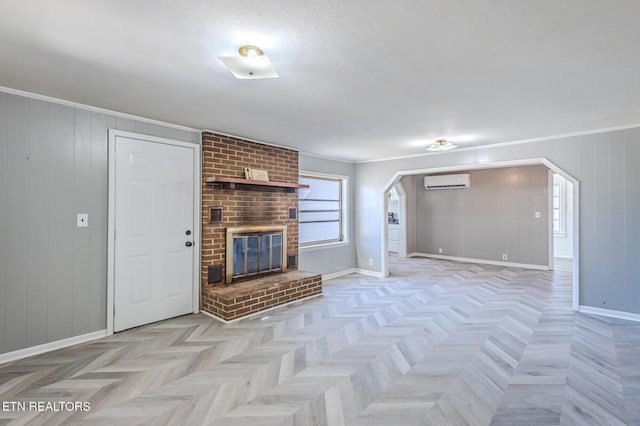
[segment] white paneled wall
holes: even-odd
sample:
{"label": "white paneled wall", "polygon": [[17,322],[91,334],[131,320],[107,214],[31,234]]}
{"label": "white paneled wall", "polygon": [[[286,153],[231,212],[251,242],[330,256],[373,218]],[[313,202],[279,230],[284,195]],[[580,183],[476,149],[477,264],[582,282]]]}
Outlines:
{"label": "white paneled wall", "polygon": [[[107,129],[114,128],[196,143],[200,143],[200,133],[173,128],[66,105],[0,92],[0,354],[106,329],[107,199]],[[89,228],[76,228],[76,213],[88,213]]]}

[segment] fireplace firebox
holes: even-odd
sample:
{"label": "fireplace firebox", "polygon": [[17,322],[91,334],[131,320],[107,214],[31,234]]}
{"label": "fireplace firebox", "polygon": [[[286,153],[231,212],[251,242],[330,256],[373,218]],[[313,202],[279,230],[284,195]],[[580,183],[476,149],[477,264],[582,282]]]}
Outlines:
{"label": "fireplace firebox", "polygon": [[253,226],[226,228],[226,272],[225,281],[228,285],[233,282],[268,274],[285,272],[287,268],[286,246],[287,238],[286,226]]}

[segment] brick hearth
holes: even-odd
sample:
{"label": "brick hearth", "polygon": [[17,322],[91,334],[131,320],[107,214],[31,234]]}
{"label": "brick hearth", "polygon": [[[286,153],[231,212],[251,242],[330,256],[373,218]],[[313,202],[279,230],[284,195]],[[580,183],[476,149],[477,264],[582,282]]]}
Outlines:
{"label": "brick hearth", "polygon": [[230,285],[216,286],[208,290],[203,298],[203,309],[225,320],[231,320],[256,313],[283,304],[321,294],[322,290],[321,275],[300,271],[292,271],[287,273],[263,277]]}
{"label": "brick hearth", "polygon": [[[222,183],[206,183],[207,178],[220,177],[243,179],[245,167],[267,170],[270,181],[291,184],[298,184],[298,151],[263,144],[209,132],[203,132],[202,139],[203,160],[202,193],[202,268],[201,275],[202,297],[202,309],[225,320],[234,319],[276,306],[321,293],[321,275],[297,271],[298,243],[298,222],[297,218],[298,194],[286,188],[240,185],[229,186]],[[288,263],[288,272],[230,284],[224,284],[226,261],[226,231],[227,227],[257,226],[284,225],[287,231],[286,252]],[[211,221],[211,208],[222,209],[222,220]],[[212,276],[221,277],[217,282],[210,282],[209,268],[217,270]]]}

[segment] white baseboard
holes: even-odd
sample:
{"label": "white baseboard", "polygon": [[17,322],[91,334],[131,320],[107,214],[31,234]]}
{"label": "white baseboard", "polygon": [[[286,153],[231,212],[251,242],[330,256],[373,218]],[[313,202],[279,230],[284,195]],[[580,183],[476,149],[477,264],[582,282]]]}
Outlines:
{"label": "white baseboard", "polygon": [[550,269],[548,265],[542,265],[519,263],[510,262],[468,258],[459,257],[437,254],[428,254],[415,252],[407,255],[407,257],[421,257],[438,259],[456,261],[460,262],[484,264],[490,265],[514,267],[529,269],[544,270],[546,271]]}
{"label": "white baseboard", "polygon": [[573,260],[573,256],[569,255],[562,255],[555,252],[554,254],[554,258],[562,260],[566,260],[569,261]]}
{"label": "white baseboard", "polygon": [[348,269],[350,270],[345,270],[329,274],[322,274],[322,278],[323,282],[327,281],[347,275],[354,273],[355,273],[355,269]]}
{"label": "white baseboard", "polygon": [[74,345],[84,343],[105,337],[107,337],[107,329],[73,337],[52,342],[18,350],[2,354],[0,354],[0,364],[9,362],[55,350],[60,349]]}
{"label": "white baseboard", "polygon": [[327,281],[336,278],[351,274],[358,274],[376,277],[380,279],[383,275],[379,272],[371,271],[363,269],[354,268],[349,269],[330,274],[322,275],[323,281]]}
{"label": "white baseboard", "polygon": [[638,314],[621,311],[612,310],[580,305],[579,312],[587,314],[591,314],[633,321],[640,322],[640,314]]}
{"label": "white baseboard", "polygon": [[244,316],[230,320],[225,320],[211,313],[201,310],[200,313],[215,319],[225,324],[231,324],[243,320],[262,315],[270,311],[290,305],[294,303],[305,301],[311,299],[322,296],[322,294],[317,294],[304,298],[295,300],[282,304],[257,312]]}
{"label": "white baseboard", "polygon": [[380,272],[373,271],[357,268],[356,267],[353,271],[354,273],[358,273],[358,274],[370,276],[380,278],[384,277],[382,276],[384,275]]}
{"label": "white baseboard", "polygon": [[329,274],[322,274],[322,278],[323,282],[326,281],[344,276],[355,273],[358,271],[354,268],[353,268],[345,270]]}

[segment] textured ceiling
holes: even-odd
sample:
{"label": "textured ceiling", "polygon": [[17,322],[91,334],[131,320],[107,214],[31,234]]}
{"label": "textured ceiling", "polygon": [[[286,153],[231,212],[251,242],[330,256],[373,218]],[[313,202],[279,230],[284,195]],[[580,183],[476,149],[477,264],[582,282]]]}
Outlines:
{"label": "textured ceiling", "polygon": [[[22,90],[195,128],[212,130],[291,147],[315,154],[358,161],[421,154],[429,143],[440,137],[450,138],[462,147],[543,137],[640,123],[640,1],[426,0],[271,0],[154,0],[30,1],[0,0],[0,86]],[[240,44],[256,44],[269,55],[280,79],[236,80],[216,57],[235,54]]]}

